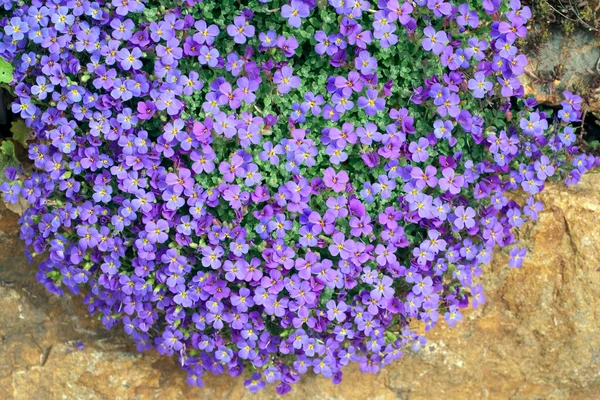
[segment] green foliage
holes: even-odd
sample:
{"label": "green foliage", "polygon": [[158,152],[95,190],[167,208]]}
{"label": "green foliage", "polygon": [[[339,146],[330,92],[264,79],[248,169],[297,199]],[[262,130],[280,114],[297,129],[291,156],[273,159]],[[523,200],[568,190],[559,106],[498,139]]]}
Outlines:
{"label": "green foliage", "polygon": [[15,149],[13,141],[8,140],[3,140],[0,145],[0,180],[4,180],[4,175],[3,171],[9,167],[15,167],[19,165],[19,163],[15,153]]}
{"label": "green foliage", "polygon": [[27,144],[26,142],[29,136],[31,129],[27,127],[23,120],[20,119],[11,123],[11,130],[13,141],[20,144],[26,148]]}
{"label": "green foliage", "polygon": [[0,56],[0,83],[5,83],[7,84],[13,81],[14,78],[13,73],[13,68],[11,64],[2,58]]}

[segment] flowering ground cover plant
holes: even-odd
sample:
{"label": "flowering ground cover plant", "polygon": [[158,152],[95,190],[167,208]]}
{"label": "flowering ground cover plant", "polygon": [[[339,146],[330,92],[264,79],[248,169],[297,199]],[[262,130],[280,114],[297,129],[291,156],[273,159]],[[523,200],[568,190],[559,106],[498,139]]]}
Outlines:
{"label": "flowering ground cover plant", "polygon": [[[355,361],[363,372],[373,373],[401,356],[405,347],[419,348],[425,341],[411,322],[422,321],[427,331],[443,321],[453,327],[462,318],[461,310],[485,302],[482,286],[473,282],[491,259],[494,246],[515,245],[514,230],[528,220],[535,220],[543,206],[533,198],[553,176],[573,184],[600,160],[579,153],[572,123],[579,121],[581,97],[568,92],[556,117],[537,109],[535,99],[525,99],[518,78],[528,63],[515,44],[526,35],[530,10],[517,0],[484,2],[325,0],[170,1],[4,0],[0,56],[13,64],[14,110],[37,135],[28,150],[33,168],[9,169],[1,190],[9,203],[23,196],[32,206],[21,218],[22,237],[36,254],[44,254],[37,277],[53,293],[85,291],[85,301],[108,329],[119,324],[137,342],[139,351],[155,348],[161,353],[177,356],[192,385],[201,386],[203,372],[239,374],[246,368],[252,375],[244,384],[253,392],[272,382],[283,395],[308,370],[340,382],[343,366]],[[512,247],[510,266],[520,267],[526,250]],[[520,189],[524,196],[511,201],[506,193]]]}

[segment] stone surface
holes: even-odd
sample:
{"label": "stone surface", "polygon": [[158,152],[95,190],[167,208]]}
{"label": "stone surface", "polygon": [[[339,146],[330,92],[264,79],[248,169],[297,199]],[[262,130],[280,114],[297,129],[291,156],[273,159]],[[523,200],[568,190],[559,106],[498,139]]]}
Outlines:
{"label": "stone surface", "polygon": [[[556,28],[552,32],[549,39],[540,45],[537,54],[527,54],[530,63],[526,68],[527,72],[520,77],[527,95],[534,95],[539,102],[545,104],[553,106],[559,105],[563,99],[562,94],[564,90],[570,90],[580,94],[589,89],[592,93],[587,107],[590,112],[600,115],[600,38],[592,32],[582,29],[576,29],[568,38],[560,29]],[[553,72],[557,67],[562,67],[563,73],[559,76],[553,78]],[[560,78],[555,82],[554,78]]]}
{"label": "stone surface", "polygon": [[[600,173],[587,175],[582,184],[568,190],[563,187],[549,188],[541,197],[547,208],[537,223],[528,225],[519,236],[530,252],[522,270],[509,270],[507,252],[498,251],[482,277],[488,301],[481,309],[465,312],[465,322],[452,329],[442,325],[429,334],[429,343],[419,352],[406,354],[404,358],[376,375],[363,375],[355,368],[345,369],[344,380],[338,387],[321,377],[307,376],[287,395],[288,399],[500,399],[598,399],[600,395],[600,218]],[[61,298],[48,294],[34,279],[35,267],[28,264],[22,253],[23,247],[18,238],[17,216],[9,211],[0,211],[0,399],[238,399],[276,399],[273,388],[255,396],[244,391],[241,378],[207,377],[203,389],[187,387],[183,373],[173,360],[154,353],[138,354],[125,335],[117,329],[105,331],[97,320],[89,316],[79,297],[67,296]],[[82,351],[75,346],[80,340],[85,346]]]}

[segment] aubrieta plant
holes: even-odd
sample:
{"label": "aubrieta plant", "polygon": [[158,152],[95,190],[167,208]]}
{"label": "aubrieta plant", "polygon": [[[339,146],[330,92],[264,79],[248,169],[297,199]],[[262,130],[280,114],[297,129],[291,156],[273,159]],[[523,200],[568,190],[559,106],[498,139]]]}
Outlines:
{"label": "aubrieta plant", "polygon": [[[150,349],[177,356],[192,385],[202,386],[203,373],[239,375],[248,369],[247,389],[254,392],[273,382],[282,395],[309,370],[339,383],[343,366],[355,361],[363,372],[374,373],[400,356],[407,346],[417,350],[426,340],[416,332],[420,320],[428,331],[441,321],[453,327],[462,317],[461,310],[485,302],[482,286],[473,282],[492,257],[494,246],[515,245],[514,230],[528,220],[536,220],[543,206],[533,198],[553,176],[574,185],[599,160],[579,153],[572,124],[580,119],[581,98],[568,92],[557,116],[536,109],[535,99],[524,99],[519,78],[528,62],[515,43],[526,35],[530,9],[513,0],[506,5],[497,0],[459,2],[438,0],[240,0],[232,1],[59,0],[1,1],[6,17],[2,19],[0,56],[14,65],[14,107],[37,137],[28,149],[32,168],[9,169],[2,190],[8,202],[26,199],[31,207],[21,218],[21,236],[35,254],[45,254],[36,278],[55,294],[84,290],[87,307],[109,328],[120,324],[142,351]],[[510,266],[520,267],[526,250],[512,247]]]}

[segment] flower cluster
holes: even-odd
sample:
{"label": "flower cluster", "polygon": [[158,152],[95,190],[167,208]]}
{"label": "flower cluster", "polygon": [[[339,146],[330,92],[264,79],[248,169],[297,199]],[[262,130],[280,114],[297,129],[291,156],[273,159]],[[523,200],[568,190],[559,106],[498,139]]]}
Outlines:
{"label": "flower cluster", "polygon": [[[569,92],[557,117],[537,109],[535,99],[525,99],[518,79],[528,62],[515,43],[526,35],[530,10],[514,0],[502,5],[500,0],[469,1],[458,5],[442,0],[329,0],[163,1],[156,7],[143,0],[35,0],[1,2],[5,9],[0,31],[0,55],[15,68],[13,108],[35,132],[36,140],[29,146],[30,170],[10,169],[1,188],[6,202],[25,198],[31,206],[21,219],[21,236],[36,254],[45,254],[37,278],[53,293],[84,291],[90,313],[99,314],[107,329],[119,324],[137,342],[139,351],[155,348],[162,354],[177,355],[190,384],[201,386],[203,372],[238,374],[248,367],[253,373],[245,385],[253,392],[274,381],[282,394],[308,370],[340,382],[343,366],[355,361],[363,372],[373,373],[399,357],[407,346],[418,349],[425,341],[410,324],[421,320],[428,331],[444,319],[450,326],[461,320],[461,309],[485,302],[482,287],[474,282],[496,247],[515,244],[514,229],[536,218],[542,207],[534,198],[550,178],[562,176],[571,185],[600,160],[579,153],[572,124],[580,118],[581,98]],[[510,266],[521,267],[525,249],[512,248]],[[506,196],[517,189],[525,196]]]}

